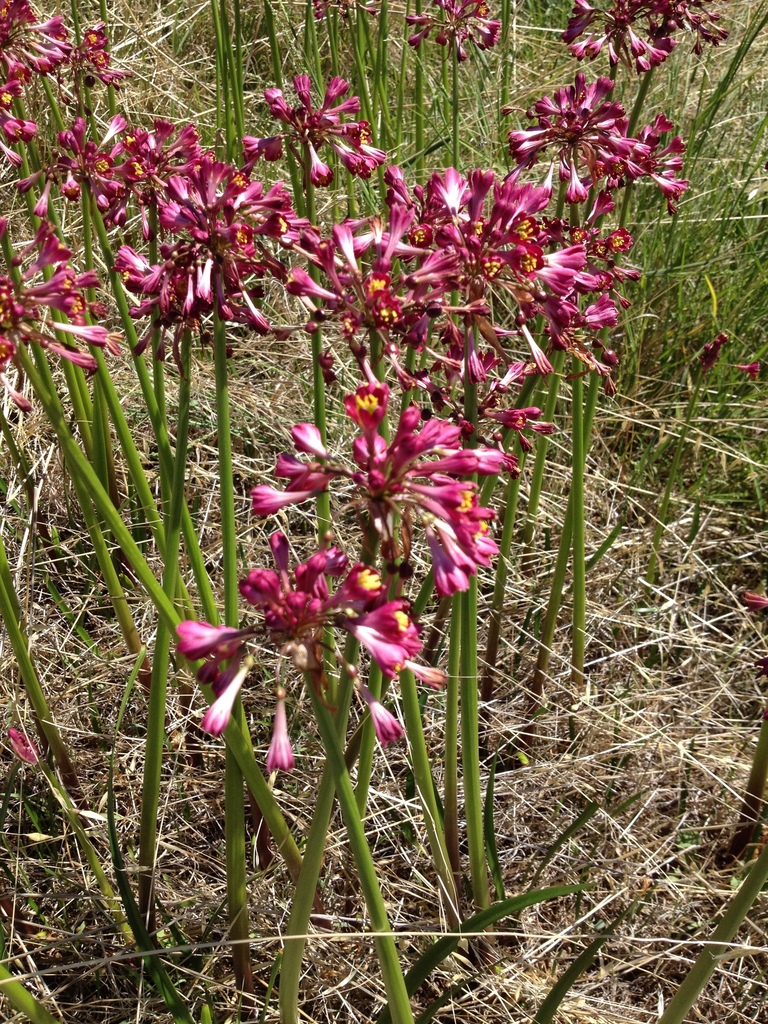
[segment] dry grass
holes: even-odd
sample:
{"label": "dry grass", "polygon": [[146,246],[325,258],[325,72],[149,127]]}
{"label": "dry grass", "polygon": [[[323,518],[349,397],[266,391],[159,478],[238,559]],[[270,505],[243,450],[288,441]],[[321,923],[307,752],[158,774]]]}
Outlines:
{"label": "dry grass", "polygon": [[[663,571],[652,594],[640,582],[647,566],[659,487],[633,479],[637,452],[680,426],[654,412],[655,381],[640,377],[640,388],[599,413],[587,484],[587,552],[594,552],[619,518],[626,520],[618,539],[588,575],[588,688],[575,693],[569,681],[568,598],[556,636],[535,755],[523,769],[515,753],[536,652],[535,638],[548,594],[546,582],[563,513],[567,463],[554,461],[538,534],[540,561],[529,577],[513,571],[508,595],[506,643],[489,716],[498,762],[495,792],[497,843],[507,896],[531,886],[587,883],[584,893],[534,907],[500,924],[494,945],[497,967],[481,971],[462,948],[424,985],[415,1002],[422,1008],[454,986],[436,1021],[527,1024],[554,982],[588,942],[637,901],[559,1011],[559,1024],[644,1024],[654,1020],[707,937],[742,870],[724,863],[764,704],[753,661],[767,652],[738,594],[758,584],[768,553],[768,532],[742,483],[761,468],[749,445],[765,445],[764,407],[757,405],[744,445],[722,439],[730,424],[704,407],[688,439],[686,466],[691,479],[713,454],[712,487],[698,501],[678,495],[662,550]],[[20,419],[6,403],[4,411],[33,470],[34,509],[27,499],[28,484],[1,454],[5,492],[0,521],[37,668],[57,723],[75,757],[90,806],[89,834],[106,864],[111,864],[104,814],[109,752],[114,748],[119,837],[128,865],[135,864],[147,698],[135,690],[121,732],[115,732],[117,712],[131,665],[96,579],[52,434],[38,413]],[[89,1024],[170,1020],[134,952],[125,948],[55,801],[32,769],[16,767],[5,751],[2,814],[4,959],[62,1021]],[[222,748],[197,732],[202,704],[174,690],[169,701],[157,864],[161,935],[178,982],[196,1018],[208,998],[219,1022],[236,1019],[236,1000],[226,942]],[[268,477],[294,418],[304,419],[308,357],[296,345],[237,339],[232,399],[236,429],[235,475],[244,564],[264,563],[267,533],[249,517],[247,490]],[[310,930],[302,990],[302,1019],[310,1022],[371,1021],[385,999],[340,822],[333,819],[322,879],[322,896],[332,922]],[[400,747],[376,755],[367,824],[390,914],[406,963],[447,927],[415,797],[409,796],[407,752]],[[213,100],[207,4],[175,5],[150,19],[141,7],[120,6],[116,53],[141,71],[125,95],[127,113],[201,117],[211,125]],[[690,1019],[725,1024],[754,1024],[768,995],[765,906],[758,902]],[[215,409],[212,367],[203,355],[196,359],[188,483],[206,556],[214,576],[221,556],[217,519]],[[278,1018],[270,980],[290,906],[291,884],[279,860],[262,872],[254,848],[250,891],[253,964],[267,1022]],[[291,709],[298,769],[273,780],[285,815],[298,835],[306,835],[322,759],[305,701],[296,692]],[[269,742],[273,661],[268,650],[244,700],[258,755]],[[0,633],[0,691],[6,707],[3,726],[31,721],[7,638]],[[132,373],[125,365],[116,371],[129,418],[140,435],[144,413]],[[264,40],[254,31],[245,77],[256,86],[269,65]],[[440,752],[443,709],[441,695],[430,695],[425,711],[429,744]],[[130,596],[142,638],[151,648],[155,618],[138,593]],[[554,849],[564,831],[593,803],[595,812],[566,842]],[[311,534],[311,522],[291,511],[292,537]],[[734,474],[740,486],[731,505],[707,496],[726,493]],[[730,425],[740,440],[748,413],[741,405]],[[537,68],[519,65],[521,97]],[[203,765],[192,768],[189,757],[202,745]]]}

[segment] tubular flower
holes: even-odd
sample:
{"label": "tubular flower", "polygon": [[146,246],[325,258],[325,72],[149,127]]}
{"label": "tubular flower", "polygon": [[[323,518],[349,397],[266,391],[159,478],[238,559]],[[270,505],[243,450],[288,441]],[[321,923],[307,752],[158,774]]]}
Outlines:
{"label": "tubular flower", "polygon": [[[68,264],[72,254],[58,239],[51,224],[43,222],[38,229],[34,240],[14,257],[13,269],[21,267],[28,257],[34,256],[32,262],[18,274],[0,274],[0,381],[16,404],[25,411],[29,411],[30,403],[11,387],[5,375],[10,364],[14,362],[19,346],[34,342],[90,371],[96,370],[96,359],[76,345],[79,338],[90,344],[108,348],[114,354],[120,354],[117,339],[101,326],[87,324],[85,317],[90,308],[81,290],[97,286],[99,281],[92,271],[78,276]],[[51,325],[43,323],[43,307],[54,309],[69,320]],[[41,276],[44,268],[53,268],[47,280]],[[66,335],[68,340],[63,342],[54,335],[54,328],[57,333]],[[0,219],[0,237],[6,229],[6,222]]]}
{"label": "tubular flower", "polygon": [[109,42],[107,37],[105,24],[103,20],[84,32],[82,42],[71,50],[68,62],[75,74],[76,78],[82,77],[84,83],[88,88],[92,87],[97,79],[106,85],[119,89],[120,82],[125,78],[130,76],[132,72],[110,69],[111,59],[108,49]]}
{"label": "tubular flower", "polygon": [[[421,322],[425,320],[427,304],[438,312],[448,281],[426,286],[410,284],[406,274],[393,272],[395,255],[404,256],[411,248],[404,240],[414,216],[413,211],[395,207],[385,231],[381,218],[335,224],[330,239],[322,239],[316,231],[309,229],[301,233],[298,248],[308,259],[322,270],[327,283],[320,285],[303,269],[295,266],[289,273],[286,285],[288,293],[298,296],[315,319],[320,308],[325,321],[330,315],[340,324],[345,337],[353,349],[358,348],[357,336],[362,331],[374,331],[383,339],[385,354],[391,355],[393,350],[388,343],[397,339],[409,341]],[[314,318],[307,326],[314,327]],[[360,258],[365,255],[365,264]]]}
{"label": "tubular flower", "polygon": [[[249,604],[263,611],[265,628],[280,644],[280,655],[310,677],[320,693],[324,687],[323,658],[323,633],[331,625],[355,636],[388,677],[395,676],[404,666],[413,667],[412,661],[422,647],[417,628],[410,618],[406,600],[387,600],[386,588],[378,572],[360,562],[350,568],[346,557],[337,547],[322,548],[290,572],[288,560],[288,541],[283,533],[275,532],[270,539],[276,570],[252,569],[240,584],[240,593]],[[211,683],[216,699],[201,722],[205,730],[218,736],[226,727],[235,698],[252,663],[246,655],[246,643],[264,631],[255,626],[240,630],[188,621],[178,626],[179,652],[192,659],[206,658],[197,675],[201,682]],[[292,763],[284,710],[285,691],[279,686],[273,738],[267,767],[288,769]],[[335,592],[330,592],[328,579],[340,580]]]}
{"label": "tubular flower", "polygon": [[273,185],[266,194],[262,183],[204,153],[184,175],[170,174],[159,214],[160,227],[179,236],[177,242],[160,245],[162,264],[153,266],[127,246],[121,248],[116,263],[129,289],[145,299],[131,314],[137,318],[151,313],[155,324],[163,329],[175,325],[177,339],[181,327],[196,321],[215,310],[222,320],[245,324],[263,335],[271,329],[268,321],[256,304],[263,294],[260,279],[267,274],[284,277],[284,268],[267,250],[261,240],[270,237],[284,242],[291,238],[292,225],[298,225],[287,190],[280,184]]}
{"label": "tubular flower", "polygon": [[100,210],[106,212],[123,197],[126,188],[116,171],[115,161],[124,148],[119,141],[107,151],[105,147],[126,128],[126,120],[119,114],[112,119],[105,137],[98,143],[86,138],[87,125],[83,117],[76,118],[72,128],[59,133],[58,140],[62,150],[58,159],[57,173],[65,178],[61,185],[61,192],[69,201],[77,201],[80,197],[82,184],[85,183],[93,195]]}
{"label": "tubular flower", "polygon": [[[34,121],[17,118],[10,112],[15,98],[22,93],[22,83],[17,79],[11,79],[0,87],[0,150],[14,167],[19,167],[22,163],[22,155],[10,149],[6,142],[10,145],[29,142],[36,134],[37,126]],[[6,139],[4,143],[2,136]]]}
{"label": "tubular flower", "polygon": [[72,49],[71,45],[66,41],[67,33],[62,16],[57,15],[42,23],[28,0],[4,0],[0,5],[0,57],[5,64],[9,76],[24,82],[29,81],[33,74],[48,75],[57,67],[66,61]]}
{"label": "tubular flower", "polygon": [[14,754],[22,761],[29,764],[37,764],[39,760],[39,755],[35,746],[25,733],[14,728],[10,728],[8,732],[8,737]]}
{"label": "tubular flower", "polygon": [[494,46],[498,40],[501,27],[501,21],[488,19],[489,6],[486,0],[433,0],[435,6],[443,12],[442,17],[432,12],[406,16],[406,23],[420,29],[408,38],[409,45],[418,49],[423,41],[435,30],[435,41],[442,46],[455,47],[458,61],[463,62],[468,56],[464,43],[470,43],[482,51]]}
{"label": "tubular flower", "polygon": [[[708,9],[713,0],[588,0],[575,0],[572,15],[562,36],[577,59],[595,59],[605,46],[612,67],[621,60],[629,67],[633,60],[638,73],[645,72],[665,61],[677,42],[671,37],[682,28],[694,35],[694,53],[701,54],[704,42],[715,46],[728,37],[728,32],[716,26],[721,15]],[[586,32],[590,32],[584,40],[577,41]]]}
{"label": "tubular flower", "polygon": [[568,183],[565,195],[567,202],[583,202],[599,184],[609,192],[622,186],[627,181],[650,177],[667,198],[670,212],[674,212],[674,202],[687,186],[687,182],[674,177],[683,165],[680,156],[685,147],[681,139],[676,136],[664,150],[659,150],[661,136],[672,129],[672,124],[661,114],[635,138],[627,136],[628,121],[623,106],[605,99],[614,87],[612,80],[603,77],[588,85],[583,72],[577,72],[573,86],[558,89],[552,98],[545,96],[526,113],[529,119],[537,119],[537,125],[509,133],[510,154],[518,163],[511,176],[515,181],[524,169],[534,165],[545,152],[555,150],[551,162],[557,164],[559,181]]}
{"label": "tubular flower", "polygon": [[333,170],[319,157],[319,151],[325,143],[334,151],[350,173],[359,177],[368,178],[375,168],[386,160],[386,153],[371,146],[370,124],[366,121],[342,121],[342,115],[360,113],[360,100],[354,96],[336,103],[351,88],[347,81],[337,76],[330,80],[320,107],[314,110],[311,95],[311,80],[306,74],[294,77],[294,88],[300,103],[295,108],[288,105],[280,88],[265,89],[264,96],[273,117],[289,126],[289,131],[267,138],[243,137],[246,170],[250,170],[261,156],[266,160],[278,160],[282,155],[283,143],[287,142],[302,162],[305,151],[309,161],[308,179],[314,186],[328,186],[333,180]]}
{"label": "tubular flower", "polygon": [[294,428],[293,437],[298,451],[318,455],[318,461],[306,463],[285,454],[278,459],[277,475],[291,479],[285,492],[262,486],[252,489],[253,513],[263,516],[291,504],[301,503],[325,488],[333,478],[347,478],[356,486],[359,502],[364,504],[381,539],[383,557],[391,563],[403,557],[407,566],[413,523],[419,521],[425,530],[436,566],[436,587],[441,596],[467,589],[469,576],[476,574],[478,565],[488,566],[497,549],[487,527],[493,516],[491,510],[477,506],[476,485],[455,477],[496,474],[505,466],[505,455],[496,449],[482,447],[471,450],[461,448],[462,428],[441,419],[429,419],[420,431],[421,411],[414,405],[403,411],[396,433],[389,445],[377,432],[389,403],[389,388],[379,382],[361,385],[344,403],[348,415],[362,431],[353,445],[354,468],[332,462],[325,451],[304,443],[315,429],[306,423]]}

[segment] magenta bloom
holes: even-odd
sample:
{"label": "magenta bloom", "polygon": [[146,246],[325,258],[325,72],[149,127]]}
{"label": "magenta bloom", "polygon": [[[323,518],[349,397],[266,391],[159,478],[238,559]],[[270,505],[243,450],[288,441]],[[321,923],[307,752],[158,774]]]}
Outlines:
{"label": "magenta bloom", "polygon": [[371,146],[370,124],[365,120],[353,121],[342,120],[342,115],[360,113],[360,100],[354,96],[337,103],[350,87],[348,82],[337,76],[330,80],[320,107],[315,109],[312,102],[310,77],[304,74],[294,77],[294,88],[300,103],[295,107],[289,107],[280,88],[266,88],[264,95],[273,117],[287,125],[290,130],[269,138],[243,137],[246,170],[250,170],[259,159],[274,160],[281,158],[284,141],[291,147],[302,162],[305,148],[309,159],[309,181],[316,186],[328,186],[333,180],[333,170],[319,157],[319,151],[325,143],[336,153],[346,168],[355,176],[368,178],[375,168],[386,160],[386,153]]}
{"label": "magenta bloom", "polygon": [[[31,406],[9,383],[5,372],[15,360],[18,347],[33,342],[90,371],[96,370],[96,358],[77,346],[78,339],[107,349],[114,354],[120,354],[118,339],[101,326],[88,324],[85,318],[90,309],[82,290],[99,285],[94,272],[77,275],[68,263],[73,254],[58,240],[53,225],[43,221],[39,227],[34,240],[17,254],[13,262],[21,267],[31,256],[32,260],[20,274],[18,285],[11,276],[0,274],[0,380],[17,406],[27,412]],[[43,307],[55,308],[69,321],[53,323],[44,319]],[[6,222],[0,218],[0,237],[6,229]],[[48,279],[43,278],[43,270],[51,268]],[[95,306],[92,312],[99,312],[101,307]]]}
{"label": "magenta bloom", "polygon": [[276,770],[291,771],[295,763],[288,732],[285,705],[286,691],[280,687],[277,692],[277,698],[272,738],[266,761],[267,770],[271,772]]}
{"label": "magenta bloom", "polygon": [[[611,65],[616,65],[621,60],[629,67],[633,60],[638,74],[660,64],[668,57],[676,43],[672,36],[681,29],[689,31],[694,37],[694,53],[701,54],[705,42],[716,46],[728,36],[728,32],[715,26],[721,15],[707,9],[714,0],[574,0],[573,14],[562,36],[577,59],[594,59],[605,47]],[[584,39],[578,41],[585,32],[589,33]]]}
{"label": "magenta bloom", "polygon": [[753,380],[758,378],[760,371],[760,361],[756,361],[749,364],[735,364],[735,368],[740,370],[748,375]]}
{"label": "magenta bloom", "polygon": [[5,64],[9,76],[24,82],[29,81],[33,74],[48,75],[67,60],[72,48],[66,40],[68,33],[59,14],[42,22],[31,4],[26,0],[6,0],[0,11],[0,57]]}
{"label": "magenta bloom", "polygon": [[11,112],[14,101],[22,92],[22,83],[17,79],[11,79],[0,87],[0,150],[14,167],[19,167],[22,163],[22,155],[9,148],[9,145],[29,142],[36,134],[37,126],[34,121],[17,118]]}
{"label": "magenta bloom", "polygon": [[[287,538],[279,531],[269,538],[276,569],[253,568],[240,583],[240,593],[250,605],[263,611],[265,628],[280,645],[280,655],[309,678],[320,694],[325,688],[323,644],[325,631],[330,625],[356,637],[387,676],[393,677],[405,667],[411,668],[430,685],[440,685],[443,674],[413,661],[422,647],[417,628],[408,614],[408,603],[401,599],[389,600],[379,573],[360,562],[350,568],[345,555],[336,547],[323,547],[290,572]],[[226,729],[235,699],[254,661],[246,652],[248,642],[258,637],[263,644],[264,627],[250,626],[240,630],[188,620],[178,625],[178,651],[191,659],[205,659],[197,674],[200,681],[212,685],[215,699],[203,717],[201,728],[216,736]],[[268,769],[290,770],[293,764],[284,708],[285,690],[279,686],[272,741],[267,761]],[[329,589],[329,580],[340,580],[334,592]]]}
{"label": "magenta bloom", "polygon": [[35,764],[39,762],[39,756],[35,746],[25,733],[11,727],[8,732],[9,741],[14,752],[18,758],[26,763]]}
{"label": "magenta bloom", "polygon": [[423,13],[419,15],[406,15],[406,23],[420,29],[408,38],[408,44],[417,49],[434,29],[435,41],[442,46],[455,47],[459,63],[467,59],[468,54],[464,44],[469,43],[484,51],[494,46],[498,40],[501,26],[501,21],[488,19],[489,7],[486,0],[433,0],[435,6],[443,12],[442,18],[435,13]]}
{"label": "magenta bloom", "polygon": [[104,22],[99,22],[83,34],[82,42],[71,50],[68,63],[78,77],[82,77],[83,84],[91,88],[97,79],[106,85],[119,89],[121,81],[133,73],[126,71],[121,71],[110,67],[111,59],[108,49],[109,43]]}
{"label": "magenta bloom", "polygon": [[558,89],[552,98],[546,96],[536,102],[527,116],[538,121],[535,126],[509,133],[510,153],[518,163],[511,176],[516,180],[524,169],[533,165],[547,151],[552,152],[552,163],[557,165],[560,182],[567,182],[566,198],[568,202],[584,202],[592,189],[615,190],[627,181],[649,176],[667,198],[670,212],[675,212],[675,203],[689,183],[677,177],[682,167],[681,155],[685,148],[681,138],[675,137],[661,150],[661,137],[674,127],[663,115],[658,115],[653,124],[642,129],[637,138],[627,136],[628,121],[623,107],[606,99],[615,84],[608,78],[603,77],[587,85],[585,74],[578,72],[573,86]]}
{"label": "magenta bloom", "polygon": [[709,372],[714,366],[718,360],[722,346],[728,342],[730,337],[725,333],[721,332],[711,342],[704,345],[700,358],[700,362],[703,372]]}
{"label": "magenta bloom", "polygon": [[386,746],[390,743],[399,741],[404,736],[404,731],[396,717],[374,698],[367,686],[360,686],[359,691],[367,705],[371,716],[376,736],[382,746]]}

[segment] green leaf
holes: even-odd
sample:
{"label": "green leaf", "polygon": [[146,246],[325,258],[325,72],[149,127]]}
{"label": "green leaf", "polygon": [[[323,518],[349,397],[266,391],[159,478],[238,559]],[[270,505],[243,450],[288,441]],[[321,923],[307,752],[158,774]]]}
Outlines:
{"label": "green leaf", "polygon": [[[438,940],[422,955],[405,976],[405,982],[408,995],[412,996],[433,970],[457,949],[464,935],[476,935],[502,919],[536,904],[587,890],[591,885],[571,885],[550,887],[539,890],[530,891],[495,904],[471,917],[458,928],[453,930]],[[390,1024],[391,1019],[388,1007],[384,1007],[376,1024]]]}

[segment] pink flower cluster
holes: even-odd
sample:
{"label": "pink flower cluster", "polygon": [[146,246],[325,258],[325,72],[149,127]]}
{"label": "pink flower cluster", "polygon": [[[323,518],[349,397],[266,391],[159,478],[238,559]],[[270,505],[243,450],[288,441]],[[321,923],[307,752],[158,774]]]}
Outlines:
{"label": "pink flower cluster", "polygon": [[320,158],[319,151],[325,143],[332,149],[350,173],[361,178],[368,178],[375,169],[386,160],[386,153],[372,146],[370,126],[366,120],[343,120],[342,115],[357,114],[360,110],[359,97],[351,96],[337,103],[349,90],[350,84],[339,76],[331,78],[319,108],[314,109],[312,99],[312,84],[308,74],[294,77],[293,84],[299,103],[294,107],[289,106],[280,88],[265,89],[264,96],[273,117],[288,126],[288,131],[266,138],[247,136],[242,139],[246,162],[245,169],[249,171],[261,157],[270,162],[282,158],[284,142],[288,145],[302,164],[305,149],[309,159],[309,181],[316,186],[329,186],[335,177],[332,168]]}
{"label": "pink flower cluster", "polygon": [[[715,46],[727,38],[728,32],[716,26],[721,14],[710,9],[715,0],[574,0],[573,13],[561,38],[571,46],[572,53],[580,60],[584,58],[595,59],[605,47],[612,67],[622,61],[629,67],[633,61],[638,73],[646,72],[665,61],[677,43],[673,36],[681,30],[690,32],[694,38],[694,53],[701,54],[704,42]],[[585,32],[589,34],[580,41]]]}
{"label": "pink flower cluster", "polygon": [[[69,264],[72,254],[58,239],[54,226],[44,221],[38,228],[34,240],[16,254],[8,274],[0,274],[0,381],[16,405],[27,412],[31,405],[10,383],[6,375],[9,366],[15,363],[18,347],[32,342],[90,371],[95,371],[97,364],[95,358],[77,346],[78,341],[109,349],[114,355],[119,353],[118,339],[101,326],[88,324],[86,318],[87,312],[102,313],[101,305],[88,305],[82,290],[98,286],[98,278],[93,271],[77,275]],[[45,308],[57,311],[60,315],[55,324],[43,322],[43,312]],[[0,238],[6,232],[6,221],[0,218]],[[57,335],[66,335],[64,342]]]}
{"label": "pink flower cluster", "polygon": [[485,50],[494,46],[498,40],[501,27],[501,21],[489,19],[489,6],[486,0],[433,0],[433,4],[441,14],[433,11],[405,16],[406,24],[419,28],[419,31],[411,35],[408,40],[409,45],[418,49],[423,41],[434,31],[436,42],[440,45],[454,48],[459,62],[465,61],[468,55],[465,44],[470,43],[480,50]]}
{"label": "pink flower cluster", "polygon": [[36,132],[36,123],[10,113],[11,108],[22,95],[24,87],[35,76],[57,75],[61,84],[65,72],[72,76],[78,97],[81,85],[92,86],[97,78],[107,85],[117,86],[129,73],[111,68],[105,26],[102,21],[86,31],[81,44],[75,47],[67,40],[68,32],[60,14],[41,21],[28,0],[5,0],[0,6],[0,59],[5,66],[6,82],[0,88],[0,131],[6,140],[0,139],[0,150],[13,166],[18,167],[22,162],[21,154],[8,146],[29,142]]}
{"label": "pink flower cluster", "polygon": [[554,151],[552,163],[557,165],[559,180],[567,183],[565,198],[570,204],[587,201],[591,189],[613,192],[627,183],[648,176],[666,196],[669,213],[674,213],[678,199],[689,183],[678,176],[682,168],[681,155],[685,147],[680,137],[674,137],[662,149],[661,138],[672,130],[673,125],[661,114],[635,138],[627,135],[628,119],[621,104],[606,100],[615,85],[609,78],[599,78],[596,82],[587,84],[585,74],[578,72],[573,86],[558,89],[552,98],[545,96],[526,114],[537,125],[509,132],[510,153],[517,165],[511,176],[516,179],[547,151]]}
{"label": "pink flower cluster", "polygon": [[302,502],[327,489],[332,479],[346,479],[354,485],[360,505],[364,506],[382,541],[382,556],[389,565],[404,559],[397,568],[402,577],[408,573],[412,528],[418,523],[424,530],[430,551],[437,593],[447,595],[466,590],[479,565],[488,566],[498,547],[488,531],[493,512],[478,505],[475,484],[458,477],[498,474],[505,464],[505,455],[495,448],[462,449],[462,427],[433,418],[422,425],[420,409],[413,405],[405,409],[390,443],[377,432],[390,402],[387,385],[372,380],[344,399],[345,410],[361,431],[353,446],[354,467],[332,461],[313,424],[300,424],[292,429],[296,451],[316,457],[308,463],[286,454],[279,456],[275,474],[290,481],[284,492],[262,484],[251,491],[255,515],[269,515],[284,507]]}
{"label": "pink flower cluster", "polygon": [[[281,657],[289,660],[295,668],[307,675],[322,697],[325,681],[323,665],[323,630],[330,624],[355,637],[389,678],[397,675],[404,668],[409,668],[430,685],[441,685],[443,674],[413,661],[421,649],[418,629],[410,617],[406,600],[388,599],[386,586],[376,571],[360,562],[350,567],[347,558],[337,547],[323,547],[290,572],[288,539],[279,531],[269,538],[276,569],[252,569],[240,584],[240,593],[249,604],[263,612],[265,628],[281,643]],[[228,724],[233,704],[250,668],[246,644],[261,632],[257,626],[238,629],[189,620],[178,625],[178,651],[190,660],[206,659],[198,672],[199,681],[212,685],[215,699],[203,718],[202,729],[219,736]],[[282,685],[278,687],[273,739],[267,760],[268,770],[293,768],[284,704],[286,694]],[[370,708],[378,737],[383,744],[397,738],[403,733],[396,719],[375,699],[350,666],[358,691]],[[340,581],[332,593],[329,588],[329,579]]]}

